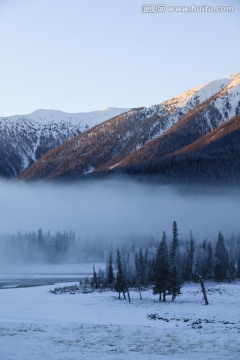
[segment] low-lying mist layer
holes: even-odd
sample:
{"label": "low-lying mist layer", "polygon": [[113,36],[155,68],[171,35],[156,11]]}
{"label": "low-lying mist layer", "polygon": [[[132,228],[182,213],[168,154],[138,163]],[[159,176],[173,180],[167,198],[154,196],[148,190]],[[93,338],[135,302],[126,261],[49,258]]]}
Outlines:
{"label": "low-lying mist layer", "polygon": [[194,236],[201,239],[215,237],[220,229],[226,235],[239,232],[240,208],[240,191],[232,190],[224,193],[208,190],[206,194],[203,190],[194,192],[165,186],[142,184],[131,181],[121,180],[89,181],[69,184],[49,183],[38,183],[8,182],[1,179],[0,184],[1,211],[0,216],[0,234],[18,232],[35,231],[40,228],[54,232],[68,230],[74,230],[77,236],[85,240],[96,238],[112,240],[131,235],[139,236],[152,235],[160,239],[163,230],[171,229],[172,221],[177,220],[181,236],[189,236],[189,230],[193,231]]}

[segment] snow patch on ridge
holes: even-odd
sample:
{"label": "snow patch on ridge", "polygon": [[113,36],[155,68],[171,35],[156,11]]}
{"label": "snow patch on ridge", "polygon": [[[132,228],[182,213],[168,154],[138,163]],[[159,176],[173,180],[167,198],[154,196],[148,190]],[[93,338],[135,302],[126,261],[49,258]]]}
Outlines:
{"label": "snow patch on ridge", "polygon": [[180,107],[184,107],[189,105],[193,101],[198,105],[215,95],[225,87],[231,83],[233,81],[229,78],[225,78],[225,79],[218,80],[205,84],[193,89],[187,91],[180,95],[175,98],[177,101],[177,106]]}

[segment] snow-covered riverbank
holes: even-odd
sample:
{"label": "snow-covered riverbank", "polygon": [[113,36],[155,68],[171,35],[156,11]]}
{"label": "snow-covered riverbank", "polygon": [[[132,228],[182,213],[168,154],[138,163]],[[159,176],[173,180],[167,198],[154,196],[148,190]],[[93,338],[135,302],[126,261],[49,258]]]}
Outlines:
{"label": "snow-covered riverbank", "polygon": [[[71,295],[55,295],[48,293],[54,286],[45,286],[29,288],[0,290],[0,359],[7,360],[25,360],[54,359],[59,360],[92,359],[112,359],[121,360],[127,358],[131,360],[140,359],[168,359],[235,360],[239,359],[240,353],[240,284],[222,284],[206,283],[210,305],[204,307],[199,284],[193,284],[185,285],[182,290],[182,295],[177,298],[175,302],[159,303],[150,290],[143,293],[143,301],[140,300],[137,292],[131,292],[132,300],[130,305],[125,300],[118,301],[115,292],[109,292]],[[163,319],[157,320],[150,320],[147,315],[156,314]]]}

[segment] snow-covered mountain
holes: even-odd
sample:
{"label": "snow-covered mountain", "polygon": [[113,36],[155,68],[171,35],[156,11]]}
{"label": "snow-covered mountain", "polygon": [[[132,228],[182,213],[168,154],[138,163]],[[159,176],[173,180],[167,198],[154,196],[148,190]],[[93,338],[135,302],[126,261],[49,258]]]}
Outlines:
{"label": "snow-covered mountain", "polygon": [[27,115],[19,115],[7,117],[0,117],[0,175],[7,176],[14,176],[18,175],[30,165],[39,159],[45,152],[62,144],[66,141],[88,129],[128,110],[128,109],[109,108],[105,110],[82,113],[67,113],[56,110],[39,110]]}
{"label": "snow-covered mountain", "polygon": [[[175,116],[176,112],[179,116],[179,109],[182,109],[182,100],[186,96],[181,96],[176,99],[181,99],[180,106],[178,101],[176,102],[177,106],[172,110],[175,117],[175,123],[163,132],[159,134],[134,152],[130,154],[117,164],[117,166],[123,166],[135,163],[139,163],[146,161],[156,160],[164,156],[169,155],[190,144],[202,137],[211,131],[225,123],[240,113],[240,72],[220,81],[213,82],[200,89],[200,94],[199,90],[185,102],[185,99],[181,118]],[[214,91],[209,91],[210,88]],[[217,92],[215,91],[221,89]]]}
{"label": "snow-covered mountain", "polygon": [[44,155],[42,159],[32,166],[23,174],[23,178],[56,178],[60,177],[82,175],[97,171],[108,170],[118,167],[149,161],[153,161],[173,153],[183,147],[187,146],[240,113],[240,72],[230,76],[187,91],[176,97],[163,103],[146,108],[133,109],[99,125],[79,135],[57,148]]}

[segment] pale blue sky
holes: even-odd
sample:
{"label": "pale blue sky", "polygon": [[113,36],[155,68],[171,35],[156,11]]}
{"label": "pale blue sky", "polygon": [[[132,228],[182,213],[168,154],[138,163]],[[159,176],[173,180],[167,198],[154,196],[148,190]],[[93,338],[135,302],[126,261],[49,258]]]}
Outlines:
{"label": "pale blue sky", "polygon": [[[236,0],[231,1],[227,0],[164,0],[160,2],[125,0],[0,0],[0,116],[29,113],[39,108],[58,109],[69,112],[90,111],[111,107],[126,107],[149,106],[175,96],[185,90],[202,84],[240,71],[240,2]],[[235,5],[235,13],[183,13],[145,14],[141,12],[141,5],[150,3],[174,5]]]}

